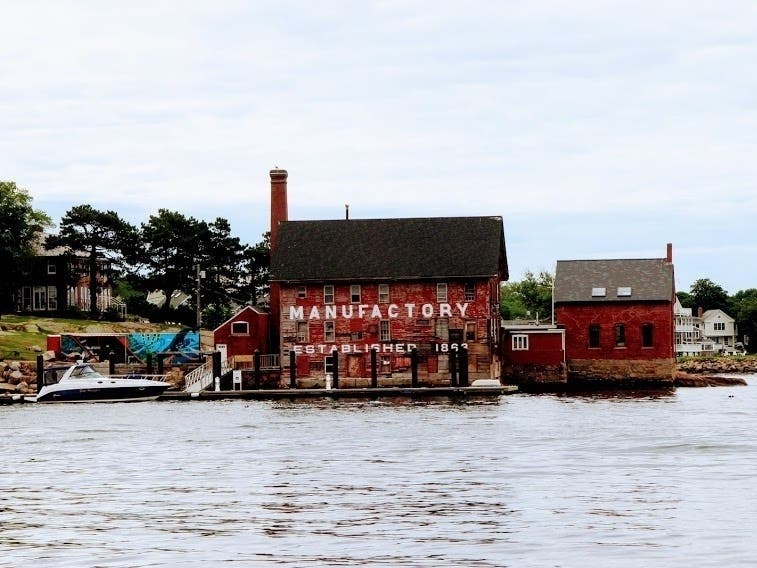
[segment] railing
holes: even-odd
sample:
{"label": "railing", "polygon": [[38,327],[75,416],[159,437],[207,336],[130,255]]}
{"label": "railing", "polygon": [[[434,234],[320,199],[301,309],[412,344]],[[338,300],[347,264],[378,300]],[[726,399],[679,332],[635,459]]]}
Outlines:
{"label": "railing", "polygon": [[[214,380],[213,369],[213,362],[212,358],[208,358],[202,366],[196,368],[185,375],[185,392],[199,392],[207,388],[212,385]],[[221,362],[221,370],[220,375],[222,376],[234,368],[234,362],[233,357]]]}
{"label": "railing", "polygon": [[260,354],[260,360],[261,370],[274,370],[280,368],[280,354]]}

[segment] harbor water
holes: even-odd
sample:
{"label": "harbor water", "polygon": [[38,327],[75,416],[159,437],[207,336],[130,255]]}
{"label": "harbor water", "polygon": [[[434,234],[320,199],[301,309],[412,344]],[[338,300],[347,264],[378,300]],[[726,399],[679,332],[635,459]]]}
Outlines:
{"label": "harbor water", "polygon": [[19,404],[0,407],[0,566],[68,567],[321,566],[632,567],[755,566],[757,552],[753,523],[757,516],[757,382],[751,378],[749,386],[570,395],[514,395],[459,403],[443,399],[428,400],[155,402],[123,404]]}

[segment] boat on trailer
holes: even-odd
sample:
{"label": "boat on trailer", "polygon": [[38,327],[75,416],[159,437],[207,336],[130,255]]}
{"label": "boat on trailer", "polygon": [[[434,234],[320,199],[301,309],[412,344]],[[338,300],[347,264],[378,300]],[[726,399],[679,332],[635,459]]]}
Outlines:
{"label": "boat on trailer", "polygon": [[166,382],[145,377],[144,375],[131,375],[116,377],[106,376],[97,371],[90,363],[79,362],[65,367],[51,367],[43,370],[42,386],[36,397],[36,402],[117,402],[154,400],[158,397],[171,385]]}

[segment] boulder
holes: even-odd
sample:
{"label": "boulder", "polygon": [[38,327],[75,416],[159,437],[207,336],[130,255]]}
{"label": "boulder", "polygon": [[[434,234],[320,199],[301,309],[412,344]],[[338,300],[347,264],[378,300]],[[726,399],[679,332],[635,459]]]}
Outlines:
{"label": "boulder", "polygon": [[28,383],[25,381],[21,381],[15,388],[16,392],[22,394],[28,394],[31,390]]}
{"label": "boulder", "polygon": [[0,392],[15,392],[16,388],[16,386],[8,383],[2,382],[0,382]]}

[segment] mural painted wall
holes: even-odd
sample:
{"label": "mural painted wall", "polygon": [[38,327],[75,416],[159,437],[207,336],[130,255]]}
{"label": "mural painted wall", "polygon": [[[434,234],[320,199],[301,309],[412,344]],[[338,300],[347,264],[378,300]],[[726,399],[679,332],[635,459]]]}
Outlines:
{"label": "mural painted wall", "polygon": [[[159,354],[164,354],[164,362],[178,364],[197,362],[199,358],[200,344],[198,332],[188,331],[179,332],[115,334],[61,334],[60,339],[60,349],[52,348],[68,358],[75,353],[87,358],[95,358],[99,360],[113,359],[117,363],[146,363],[148,355],[154,358]],[[49,349],[51,343],[49,337],[48,342]]]}

